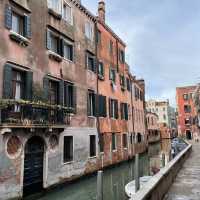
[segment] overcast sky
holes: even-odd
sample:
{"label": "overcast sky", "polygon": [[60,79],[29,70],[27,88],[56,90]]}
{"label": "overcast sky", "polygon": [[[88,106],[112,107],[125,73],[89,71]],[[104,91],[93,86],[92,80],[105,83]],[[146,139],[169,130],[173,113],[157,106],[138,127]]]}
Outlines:
{"label": "overcast sky", "polygon": [[[200,76],[200,0],[118,0],[106,0],[106,20],[108,25],[124,40],[127,45],[127,49],[126,53],[127,61],[130,64],[132,72],[140,78],[144,78],[146,82],[146,94],[147,98],[170,99],[171,104],[175,105],[175,88],[178,86],[182,86],[196,84]],[[82,3],[95,14],[97,13],[97,8],[98,0],[82,0]]]}

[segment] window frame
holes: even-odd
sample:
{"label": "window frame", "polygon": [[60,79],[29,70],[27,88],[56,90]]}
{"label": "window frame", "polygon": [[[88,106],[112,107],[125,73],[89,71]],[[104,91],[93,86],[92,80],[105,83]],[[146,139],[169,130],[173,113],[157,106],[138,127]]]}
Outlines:
{"label": "window frame", "polygon": [[[68,164],[74,162],[74,136],[72,135],[65,135],[63,139],[63,164]],[[72,138],[72,159],[70,160],[65,161],[65,148],[64,150],[65,146],[65,138],[68,138],[66,137]]]}
{"label": "window frame", "polygon": [[90,40],[91,41],[93,41],[94,37],[94,29],[93,25],[90,21],[86,20],[88,21],[85,21],[85,34],[86,38]]}
{"label": "window frame", "polygon": [[57,4],[57,8],[53,7],[53,6],[55,2],[52,1],[56,1],[54,0],[48,0],[47,5],[49,10],[50,9],[51,9],[55,12],[60,15],[62,15],[62,0],[56,0],[57,1],[58,5]]}
{"label": "window frame", "polygon": [[[129,134],[125,133],[123,134],[122,135],[122,141],[123,149],[128,149],[128,135]],[[125,139],[125,140],[124,141],[124,139]]]}
{"label": "window frame", "polygon": [[[97,139],[96,135],[89,135],[89,158],[96,158],[97,156]],[[91,146],[92,148],[91,143],[91,138],[94,137],[95,147],[93,145],[94,149],[93,148],[94,152],[94,155],[90,153],[93,153],[91,151]]]}
{"label": "window frame", "polygon": [[[112,137],[111,135],[112,139],[111,142],[112,140],[111,147],[112,152],[116,152],[117,150],[117,137],[116,133],[112,133]],[[115,141],[113,146],[113,135],[114,137],[114,141]]]}
{"label": "window frame", "polygon": [[[63,58],[68,61],[73,62],[74,62],[74,44],[68,40],[64,38],[63,39]],[[71,53],[70,58],[65,57],[64,45],[65,46],[71,47],[71,48],[70,51],[71,49],[70,55]]]}
{"label": "window frame", "polygon": [[[63,0],[62,9],[62,17],[64,21],[71,25],[73,25],[73,10],[71,5],[65,0]],[[70,9],[70,21],[65,18],[64,15],[64,6],[68,6]]]}
{"label": "window frame", "polygon": [[96,100],[95,95],[96,95],[94,91],[89,89],[88,92],[87,96],[88,95],[87,105],[89,106],[88,111],[88,117],[96,117],[96,105],[95,98]]}

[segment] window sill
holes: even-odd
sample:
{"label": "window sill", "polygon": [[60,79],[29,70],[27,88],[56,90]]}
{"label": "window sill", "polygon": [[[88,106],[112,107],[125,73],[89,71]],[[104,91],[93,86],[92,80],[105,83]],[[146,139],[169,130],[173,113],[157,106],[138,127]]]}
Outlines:
{"label": "window sill", "polygon": [[96,157],[98,156],[95,156],[87,158],[90,160],[98,158]]}
{"label": "window sill", "polygon": [[113,153],[116,153],[118,151],[116,150],[112,150]]}
{"label": "window sill", "polygon": [[62,16],[61,14],[51,8],[49,8],[48,11],[48,13],[54,17],[59,20],[61,20]]}
{"label": "window sill", "polygon": [[48,50],[48,52],[49,58],[58,62],[62,62],[63,58],[58,54],[52,51]]}
{"label": "window sill", "polygon": [[123,149],[127,151],[129,149],[126,147]]}
{"label": "window sill", "polygon": [[96,74],[96,72],[91,70],[87,68],[88,72],[93,73],[91,74]]}
{"label": "window sill", "polygon": [[74,63],[74,61],[68,59],[64,57],[63,56],[63,60],[69,62],[70,63]]}
{"label": "window sill", "polygon": [[74,163],[76,161],[71,161],[67,162],[64,162],[63,165],[69,165]]}
{"label": "window sill", "polygon": [[97,117],[93,116],[88,116],[88,118],[95,119]]}
{"label": "window sill", "polygon": [[11,39],[20,44],[20,45],[25,47],[28,46],[29,42],[29,40],[21,35],[11,30],[9,35],[10,39]]}
{"label": "window sill", "polygon": [[98,76],[99,80],[100,80],[104,81],[105,79],[106,78],[102,75],[98,74]]}

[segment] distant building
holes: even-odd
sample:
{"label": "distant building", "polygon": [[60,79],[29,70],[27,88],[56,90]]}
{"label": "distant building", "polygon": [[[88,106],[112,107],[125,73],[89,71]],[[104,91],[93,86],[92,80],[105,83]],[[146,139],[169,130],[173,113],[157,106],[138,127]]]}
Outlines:
{"label": "distant building", "polygon": [[172,107],[170,105],[168,100],[166,101],[162,101],[150,100],[146,102],[146,108],[148,112],[152,112],[157,114],[158,116],[158,123],[160,124],[164,124],[169,128],[177,129],[176,128],[176,120],[175,109]]}
{"label": "distant building", "polygon": [[179,136],[182,136],[188,138],[186,139],[191,139],[193,138],[196,126],[195,127],[196,111],[195,106],[193,98],[193,95],[196,89],[196,86],[188,86],[184,87],[180,87],[176,88],[176,98],[178,115],[177,119],[178,123],[178,132]]}
{"label": "distant building", "polygon": [[158,121],[158,115],[154,113],[151,112],[147,112],[146,116],[147,122],[148,138],[148,142],[151,143],[152,143],[160,141],[160,133]]}

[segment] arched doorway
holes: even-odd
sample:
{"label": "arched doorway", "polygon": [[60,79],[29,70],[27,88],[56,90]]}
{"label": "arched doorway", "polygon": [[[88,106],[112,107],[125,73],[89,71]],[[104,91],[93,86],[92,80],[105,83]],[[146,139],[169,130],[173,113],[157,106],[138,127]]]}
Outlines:
{"label": "arched doorway", "polygon": [[186,139],[191,140],[192,140],[192,134],[190,130],[186,130]]}
{"label": "arched doorway", "polygon": [[42,191],[43,187],[43,172],[44,152],[44,142],[42,138],[37,136],[33,136],[35,137],[30,138],[26,144],[25,147],[24,169],[23,189],[23,195],[26,196]]}

